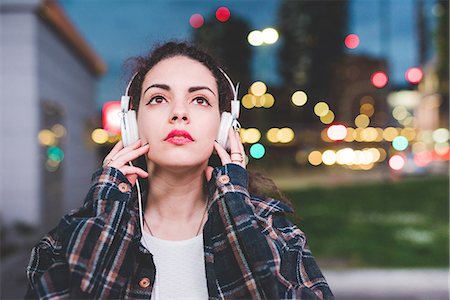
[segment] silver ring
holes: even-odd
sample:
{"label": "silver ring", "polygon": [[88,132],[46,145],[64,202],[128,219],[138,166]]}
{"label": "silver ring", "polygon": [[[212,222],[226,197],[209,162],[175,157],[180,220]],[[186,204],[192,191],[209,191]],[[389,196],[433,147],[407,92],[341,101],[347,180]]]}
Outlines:
{"label": "silver ring", "polygon": [[235,159],[230,160],[233,162],[237,161],[237,162],[241,163],[245,160],[243,159],[237,160]]}
{"label": "silver ring", "polygon": [[105,159],[103,162],[103,167],[107,166],[114,160],[112,159]]}
{"label": "silver ring", "polygon": [[233,154],[237,155],[236,154],[240,155],[240,158],[242,162],[244,158],[244,157],[242,153],[238,152],[231,152],[230,157],[231,158]]}

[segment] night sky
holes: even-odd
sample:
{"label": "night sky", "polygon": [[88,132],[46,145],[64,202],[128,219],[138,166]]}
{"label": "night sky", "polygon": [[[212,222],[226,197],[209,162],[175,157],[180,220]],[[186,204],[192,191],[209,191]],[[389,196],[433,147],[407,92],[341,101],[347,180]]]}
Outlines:
{"label": "night sky", "polygon": [[[126,83],[123,74],[123,62],[129,57],[146,53],[153,43],[175,38],[189,40],[193,29],[189,24],[189,19],[192,14],[199,13],[206,19],[212,17],[218,7],[227,6],[231,12],[231,17],[240,16],[249,22],[251,30],[269,27],[277,28],[277,12],[280,0],[242,0],[228,1],[200,0],[194,1],[182,0],[59,0],[69,18],[91,46],[107,65],[109,71],[100,79],[96,101],[99,109],[103,102],[119,99]],[[417,40],[415,10],[417,0],[351,0],[349,4],[349,33],[358,34],[361,41],[359,47],[348,52],[358,54],[364,54],[376,57],[384,57],[388,59],[391,78],[394,84],[401,85],[405,82],[404,73],[409,67],[418,66]],[[269,85],[278,83],[276,54],[278,46],[274,44],[264,49],[255,48],[252,70],[254,80],[263,80]],[[424,0],[428,26],[433,26],[432,17],[435,0]],[[258,59],[270,59],[269,72],[259,69]],[[263,79],[257,73],[266,74]],[[429,57],[434,53],[430,50]]]}

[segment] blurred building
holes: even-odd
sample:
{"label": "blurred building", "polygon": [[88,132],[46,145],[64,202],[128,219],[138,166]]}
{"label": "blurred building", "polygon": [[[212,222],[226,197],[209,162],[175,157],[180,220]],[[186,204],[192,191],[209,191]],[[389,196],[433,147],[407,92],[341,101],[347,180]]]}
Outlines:
{"label": "blurred building", "polygon": [[91,173],[98,163],[96,151],[89,137],[95,113],[95,105],[94,101],[98,77],[105,72],[105,65],[90,47],[71,23],[56,1],[26,0],[3,0],[0,5],[1,19],[0,49],[1,57],[0,67],[1,81],[0,96],[4,105],[1,110],[0,134],[2,138],[1,165],[1,222],[8,225],[18,222],[30,224],[41,230],[45,230],[55,225],[60,217],[71,209],[81,206],[90,184]]}
{"label": "blurred building", "polygon": [[372,106],[371,122],[371,126],[381,126],[392,125],[389,119],[389,109],[386,102],[387,90],[375,87],[371,81],[371,77],[374,73],[379,72],[389,73],[386,60],[381,58],[377,58],[364,55],[345,55],[339,62],[335,64],[333,71],[332,82],[330,86],[332,96],[338,118],[337,121],[344,123],[348,126],[354,126],[355,119],[361,112],[361,108],[364,104]]}

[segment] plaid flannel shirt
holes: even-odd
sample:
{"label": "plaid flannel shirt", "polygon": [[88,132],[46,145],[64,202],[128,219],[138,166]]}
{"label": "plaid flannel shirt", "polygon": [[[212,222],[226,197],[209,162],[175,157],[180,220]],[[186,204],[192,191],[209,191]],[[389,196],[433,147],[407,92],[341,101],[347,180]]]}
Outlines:
{"label": "plaid flannel shirt", "polygon": [[[285,212],[293,212],[288,206],[275,199],[257,197],[248,193],[248,175],[245,169],[234,163],[214,168],[212,179],[208,182],[209,202],[208,219],[203,230],[206,276],[209,299],[333,299],[333,295],[307,246],[304,233],[285,217]],[[136,194],[125,176],[117,168],[105,167],[96,171],[92,177],[92,184],[82,207],[71,212],[62,218],[58,226],[41,239],[33,249],[27,269],[28,289],[25,297],[45,299],[80,298],[150,299],[156,271],[151,254],[141,243]],[[141,284],[143,277],[148,284]]]}

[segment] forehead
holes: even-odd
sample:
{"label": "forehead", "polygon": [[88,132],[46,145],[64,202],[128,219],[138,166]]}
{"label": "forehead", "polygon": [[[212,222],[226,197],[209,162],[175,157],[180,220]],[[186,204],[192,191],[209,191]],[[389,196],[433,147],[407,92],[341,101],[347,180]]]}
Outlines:
{"label": "forehead", "polygon": [[205,85],[213,89],[217,90],[217,85],[216,80],[213,74],[206,66],[199,62],[190,58],[183,56],[170,57],[159,62],[151,69],[147,73],[143,81],[144,86],[150,84],[156,83],[163,84],[167,84],[170,86],[184,86],[188,87],[193,86]]}

